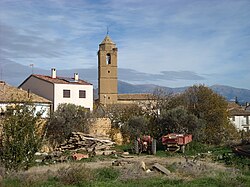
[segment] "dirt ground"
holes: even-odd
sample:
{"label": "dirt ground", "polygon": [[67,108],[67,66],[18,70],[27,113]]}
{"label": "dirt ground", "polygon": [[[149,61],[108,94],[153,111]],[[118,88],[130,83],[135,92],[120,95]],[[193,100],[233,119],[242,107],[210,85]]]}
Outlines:
{"label": "dirt ground", "polygon": [[[108,158],[100,160],[96,160],[91,162],[74,162],[60,163],[44,166],[33,167],[26,171],[26,174],[41,175],[47,173],[56,173],[58,170],[72,166],[72,164],[80,164],[87,168],[92,169],[100,168],[105,167],[113,167],[120,171],[121,174],[120,177],[121,180],[145,178],[157,176],[161,176],[173,179],[193,180],[192,179],[204,176],[208,177],[212,177],[219,172],[224,173],[237,174],[237,170],[233,168],[229,168],[219,163],[214,162],[210,159],[196,160],[194,158],[176,157],[160,157],[149,155],[139,155],[141,156],[134,155],[128,156],[113,158]],[[166,168],[170,172],[167,175],[152,167],[156,162]]]}

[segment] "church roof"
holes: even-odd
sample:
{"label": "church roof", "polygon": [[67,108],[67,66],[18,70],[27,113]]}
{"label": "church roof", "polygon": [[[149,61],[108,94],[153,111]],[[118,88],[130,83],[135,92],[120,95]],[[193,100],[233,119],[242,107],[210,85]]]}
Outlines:
{"label": "church roof", "polygon": [[118,100],[120,101],[124,100],[128,101],[130,100],[134,101],[139,100],[151,100],[155,97],[151,94],[144,94],[140,93],[142,94],[118,94]]}
{"label": "church roof", "polygon": [[111,39],[108,34],[107,36],[106,34],[106,36],[102,42],[100,43],[103,44],[115,44]]}

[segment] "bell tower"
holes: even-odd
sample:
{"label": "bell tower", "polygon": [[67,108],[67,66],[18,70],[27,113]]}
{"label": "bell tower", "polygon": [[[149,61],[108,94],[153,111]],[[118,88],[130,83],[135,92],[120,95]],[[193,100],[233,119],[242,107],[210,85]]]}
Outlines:
{"label": "bell tower", "polygon": [[98,59],[98,86],[99,102],[104,105],[117,103],[117,96],[118,92],[117,85],[117,50],[116,45],[107,34],[103,41],[99,44]]}

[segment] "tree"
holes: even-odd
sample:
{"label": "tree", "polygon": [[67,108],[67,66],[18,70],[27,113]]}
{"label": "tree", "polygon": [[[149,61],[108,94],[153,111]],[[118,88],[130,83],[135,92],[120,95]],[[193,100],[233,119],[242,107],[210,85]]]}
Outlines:
{"label": "tree", "polygon": [[198,119],[195,115],[188,113],[188,111],[182,106],[178,106],[178,107],[168,110],[162,111],[161,115],[160,115],[159,119],[160,133],[159,131],[160,136],[170,133],[175,133],[192,134],[194,139],[197,140],[202,140],[204,136],[204,126],[201,120]]}
{"label": "tree", "polygon": [[113,129],[114,128],[119,128],[127,123],[130,118],[134,116],[140,116],[144,114],[142,108],[136,104],[114,104],[107,106],[105,109],[106,117],[108,117],[111,121]]}
{"label": "tree", "polygon": [[115,135],[112,133],[117,132],[121,132],[124,142],[134,139],[135,136],[139,135],[138,132],[137,128],[141,130],[141,125],[144,124],[144,116],[145,112],[140,105],[136,104],[114,104],[110,105],[107,105],[107,106],[103,108],[104,116],[110,119],[112,125],[111,136]]}
{"label": "tree", "polygon": [[214,92],[209,88],[203,85],[195,85],[186,90],[183,95],[181,95],[179,99],[183,101],[183,106],[185,106],[189,112],[193,114],[200,119],[204,121],[205,125],[205,136],[206,134],[205,141],[206,143],[219,144],[228,139],[232,138],[231,134],[237,130],[229,122],[227,110],[227,101],[220,95]]}
{"label": "tree", "polygon": [[8,107],[7,110],[6,115],[3,122],[2,145],[0,156],[1,161],[7,169],[12,170],[28,169],[31,165],[34,159],[34,154],[40,149],[42,139],[42,135],[39,129],[42,125],[43,121],[41,119],[42,112],[37,112],[34,105],[26,104],[18,104],[14,106]]}
{"label": "tree", "polygon": [[89,117],[89,111],[86,109],[84,107],[72,104],[68,104],[64,103],[65,104],[59,104],[59,105],[57,109],[54,113],[52,113],[50,121],[47,128],[47,132],[46,135],[51,143],[55,145],[58,144],[63,143],[65,140],[72,132],[77,131],[84,132],[86,131],[88,126],[87,121]]}
{"label": "tree", "polygon": [[148,124],[148,120],[145,117],[141,116],[133,116],[129,118],[128,122],[121,127],[121,131],[124,137],[129,137],[130,140],[135,140],[137,136],[138,137],[139,137],[145,134],[149,134]]}

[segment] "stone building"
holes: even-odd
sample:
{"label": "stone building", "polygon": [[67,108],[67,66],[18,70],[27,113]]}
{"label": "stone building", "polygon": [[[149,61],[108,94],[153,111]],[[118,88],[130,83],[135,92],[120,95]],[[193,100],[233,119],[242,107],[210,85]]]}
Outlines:
{"label": "stone building", "polygon": [[99,104],[103,105],[104,106],[111,104],[128,104],[144,102],[148,101],[153,99],[152,94],[118,94],[118,50],[115,43],[112,40],[109,35],[106,35],[106,36],[103,41],[99,44],[98,59],[98,96],[99,96],[98,100]]}
{"label": "stone building", "polygon": [[98,60],[98,86],[99,102],[104,105],[109,104],[117,103],[117,97],[118,93],[117,84],[117,50],[116,45],[111,39],[108,35],[104,38],[100,45],[99,43]]}

